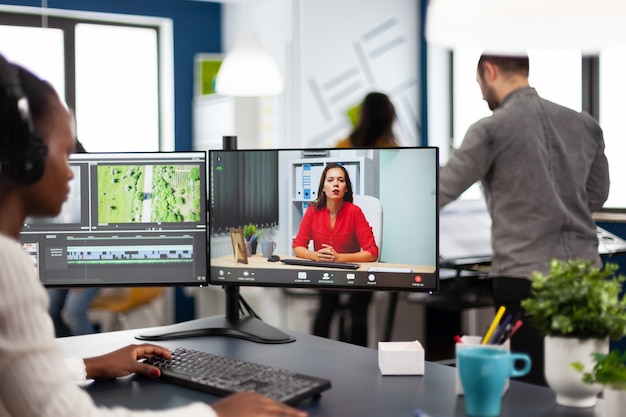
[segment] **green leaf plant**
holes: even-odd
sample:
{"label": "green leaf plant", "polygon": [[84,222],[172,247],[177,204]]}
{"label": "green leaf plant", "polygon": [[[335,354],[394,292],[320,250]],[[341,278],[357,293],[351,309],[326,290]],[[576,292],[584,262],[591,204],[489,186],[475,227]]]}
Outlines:
{"label": "green leaf plant", "polygon": [[249,223],[243,227],[243,234],[246,239],[246,240],[250,238],[255,233],[257,229],[256,225]]}
{"label": "green leaf plant", "polygon": [[257,236],[257,240],[259,238],[263,231],[264,230],[258,229],[256,225],[252,223],[249,223],[243,227],[243,234],[246,241],[250,239],[256,232]]}
{"label": "green leaf plant", "polygon": [[531,277],[531,296],[521,303],[532,323],[543,335],[571,337],[583,339],[609,337],[616,341],[626,334],[626,299],[620,295],[625,277],[614,273],[619,267],[608,262],[603,269],[595,267],[592,261],[582,260],[559,261],[555,259],[551,261],[550,272],[546,275],[535,271]]}
{"label": "green leaf plant", "polygon": [[616,390],[626,390],[626,352],[615,349],[608,354],[595,353],[592,355],[594,360],[594,366],[590,372],[584,372],[584,365],[580,362],[575,362],[571,364],[571,368],[583,374],[583,382],[589,384],[600,384],[611,387]]}

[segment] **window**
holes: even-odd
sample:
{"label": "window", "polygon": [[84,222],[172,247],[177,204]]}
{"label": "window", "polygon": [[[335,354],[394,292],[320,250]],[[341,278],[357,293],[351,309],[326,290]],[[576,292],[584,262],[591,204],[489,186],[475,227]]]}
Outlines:
{"label": "window", "polygon": [[21,64],[52,83],[61,96],[77,114],[77,137],[89,152],[174,150],[174,133],[172,35],[170,19],[57,10],[49,10],[44,28],[37,8],[11,8],[10,12],[0,7],[0,38],[17,40],[13,42],[0,44],[0,51],[7,59]]}
{"label": "window", "polygon": [[278,225],[279,200],[278,173],[278,151],[257,152],[248,150],[235,151],[211,152],[209,164],[211,185],[209,184],[211,191],[209,197],[210,233],[225,233],[231,228],[243,227],[250,222],[260,228],[268,228]]}
{"label": "window", "polygon": [[0,39],[14,39],[14,42],[3,42],[0,46],[0,51],[8,60],[19,64],[29,69],[40,77],[49,81],[55,88],[61,97],[65,100],[65,62],[63,58],[64,54],[64,33],[61,29],[49,28],[40,28],[0,25]]}
{"label": "window", "polygon": [[77,134],[87,150],[92,152],[111,151],[159,151],[159,89],[157,68],[158,64],[157,33],[154,29],[122,26],[86,24],[76,24],[76,100]]}
{"label": "window", "polygon": [[[581,55],[580,51],[563,50],[559,51],[529,51],[530,66],[529,75],[529,84],[536,89],[542,97],[578,111],[582,110],[582,74]],[[453,60],[453,135],[455,148],[460,145],[469,126],[483,117],[490,116],[491,112],[482,98],[481,92],[476,80],[476,70],[481,50],[454,50]]]}
{"label": "window", "polygon": [[611,182],[609,197],[604,206],[608,208],[626,209],[626,166],[622,159],[626,152],[626,142],[624,138],[626,130],[625,113],[623,109],[623,102],[626,95],[626,81],[623,74],[623,70],[626,63],[626,48],[622,47],[605,49],[600,55],[599,86],[600,124],[604,133],[606,152],[609,163],[610,178]]}

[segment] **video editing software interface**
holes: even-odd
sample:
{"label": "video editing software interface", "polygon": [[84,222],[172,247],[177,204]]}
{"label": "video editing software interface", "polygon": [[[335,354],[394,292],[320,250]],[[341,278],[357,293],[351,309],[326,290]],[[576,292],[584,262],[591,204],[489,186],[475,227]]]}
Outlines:
{"label": "video editing software interface", "polygon": [[27,218],[20,237],[21,245],[31,256],[45,286],[123,286],[202,285],[207,283],[206,270],[207,237],[206,232],[206,152],[157,152],[153,153],[112,153],[72,154],[70,164],[74,172],[74,178],[70,183],[70,192],[60,214],[54,218]]}
{"label": "video editing software interface", "polygon": [[[233,284],[237,285],[326,288],[362,290],[390,290],[435,292],[439,289],[438,250],[438,149],[434,147],[408,147],[404,148],[346,149],[209,150],[209,277],[212,285]],[[317,197],[321,174],[328,163],[340,163],[348,172],[355,196],[354,205],[363,204],[358,196],[369,196],[380,202],[383,214],[378,218],[369,218],[367,207],[361,207],[379,245],[379,261],[358,264],[358,268],[350,270],[331,267],[289,265],[282,261],[295,257],[292,245],[305,212]],[[249,246],[246,239],[237,241],[230,236],[231,229],[240,229],[249,224],[257,225],[256,254],[251,250],[245,258],[234,254]],[[271,262],[261,253],[264,241],[275,241],[274,253],[280,260]]]}

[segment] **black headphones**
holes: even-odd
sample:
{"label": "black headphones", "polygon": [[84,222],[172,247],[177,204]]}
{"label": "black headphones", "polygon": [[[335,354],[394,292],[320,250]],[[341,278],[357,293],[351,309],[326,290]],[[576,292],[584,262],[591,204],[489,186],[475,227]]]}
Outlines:
{"label": "black headphones", "polygon": [[18,76],[18,68],[0,55],[0,175],[11,182],[22,185],[32,184],[40,179],[43,174],[48,149],[41,134],[34,129],[31,117],[28,99],[21,88]]}

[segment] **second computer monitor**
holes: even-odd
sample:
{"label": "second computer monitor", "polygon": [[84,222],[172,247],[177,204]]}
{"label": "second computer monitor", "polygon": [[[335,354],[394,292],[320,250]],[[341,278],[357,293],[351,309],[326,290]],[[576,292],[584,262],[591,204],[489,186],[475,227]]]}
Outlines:
{"label": "second computer monitor", "polygon": [[[211,285],[241,285],[366,290],[392,290],[434,292],[438,290],[438,149],[433,147],[414,147],[410,148],[358,149],[209,150],[209,274]],[[331,164],[339,164],[347,170],[354,196],[353,203],[360,208],[372,230],[378,251],[376,260],[348,265],[292,265],[282,261],[299,259],[292,248],[304,215],[319,197],[320,179],[325,168]],[[256,225],[257,232],[253,239],[241,235],[247,225]],[[281,260],[268,260],[261,248],[273,247],[273,253]],[[315,244],[310,240],[309,249],[315,251]]]}
{"label": "second computer monitor", "polygon": [[74,172],[74,178],[70,183],[70,192],[60,214],[54,218],[28,218],[20,236],[21,245],[31,256],[43,284],[50,287],[108,286],[162,286],[169,285],[198,286],[207,284],[206,271],[206,152],[155,152],[151,153],[100,153],[71,155],[70,164]]}

